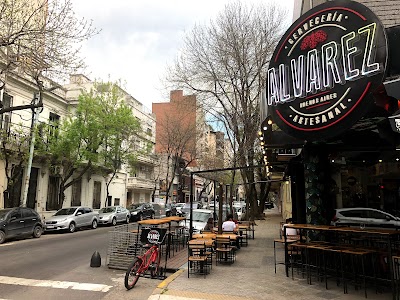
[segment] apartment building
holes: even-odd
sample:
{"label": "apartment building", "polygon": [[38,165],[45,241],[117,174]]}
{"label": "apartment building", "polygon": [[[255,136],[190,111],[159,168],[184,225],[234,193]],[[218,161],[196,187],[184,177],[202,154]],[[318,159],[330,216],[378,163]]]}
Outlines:
{"label": "apartment building", "polygon": [[[165,175],[175,160],[171,160],[168,165],[166,158],[173,147],[180,143],[184,143],[182,149],[184,149],[182,165],[188,165],[185,170],[178,169],[176,173],[169,179],[173,181],[172,191],[169,196],[172,201],[181,201],[185,202],[189,201],[190,191],[190,171],[219,168],[223,166],[223,133],[214,130],[207,124],[205,113],[199,107],[197,102],[196,95],[184,95],[182,90],[175,90],[170,92],[170,98],[168,102],[152,103],[152,110],[155,115],[157,120],[156,131],[156,152],[161,159],[161,171],[160,198],[164,200],[167,186]],[[204,197],[205,193],[200,193],[206,183],[205,179],[195,175],[193,184],[194,188],[193,192],[196,200],[200,194]],[[181,192],[182,189],[182,200],[178,197]]]}
{"label": "apartment building", "polygon": [[[140,102],[124,91],[125,99],[132,109],[133,114],[140,120],[144,132],[138,139],[138,148],[150,148],[150,154],[139,156],[136,170],[130,174],[123,167],[116,175],[110,185],[108,199],[106,192],[106,182],[110,179],[98,174],[85,174],[81,180],[66,190],[63,206],[80,205],[88,206],[97,209],[101,207],[112,205],[120,205],[127,206],[131,203],[149,201],[154,187],[154,170],[155,160],[153,155],[155,140],[155,117]],[[44,159],[34,155],[30,177],[27,200],[27,206],[35,209],[45,217],[55,212],[57,205],[60,177],[58,168],[49,168],[49,162]],[[83,90],[89,90],[95,83],[83,75],[72,75],[68,84],[60,86],[49,80],[43,84],[47,87],[55,86],[52,92],[44,92],[43,97],[43,108],[39,114],[38,120],[39,124],[63,120],[74,108],[78,103],[78,97]],[[11,107],[30,104],[37,90],[35,84],[28,79],[16,73],[7,75],[5,88],[3,94],[3,107]],[[15,140],[25,138],[24,144],[20,147],[29,147],[29,138],[32,120],[32,110],[25,109],[4,113],[0,118],[0,128],[8,132],[9,137]],[[23,171],[16,179],[17,184],[5,195],[4,191],[7,189],[6,166],[5,160],[0,160],[0,208],[19,205],[19,201],[24,192],[25,186],[23,182],[26,177],[26,164],[22,165]],[[8,163],[7,167],[10,175],[10,170],[18,165],[18,160],[14,156]]]}

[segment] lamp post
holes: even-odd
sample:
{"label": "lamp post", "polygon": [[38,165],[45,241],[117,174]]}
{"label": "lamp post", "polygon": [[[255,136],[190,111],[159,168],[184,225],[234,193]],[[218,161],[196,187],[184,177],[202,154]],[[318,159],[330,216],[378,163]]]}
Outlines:
{"label": "lamp post", "polygon": [[184,202],[182,201],[183,199],[183,173],[185,169],[186,164],[184,160],[180,158],[178,165],[179,176],[178,181],[179,179],[178,186],[178,194],[177,192],[178,201],[176,202]]}
{"label": "lamp post", "polygon": [[[30,176],[32,165],[34,148],[35,140],[35,131],[34,133],[35,128],[38,118],[39,114],[43,111],[43,107],[33,107],[32,110],[32,116],[33,114],[31,125],[31,130],[30,128],[31,133],[30,148],[28,160],[27,168],[25,176],[24,185],[23,196],[21,200],[21,205],[22,207],[26,207],[27,203],[27,198],[29,186]],[[41,93],[39,92],[40,93],[35,93],[32,102],[31,101],[32,106],[35,106],[39,104],[41,100]]]}

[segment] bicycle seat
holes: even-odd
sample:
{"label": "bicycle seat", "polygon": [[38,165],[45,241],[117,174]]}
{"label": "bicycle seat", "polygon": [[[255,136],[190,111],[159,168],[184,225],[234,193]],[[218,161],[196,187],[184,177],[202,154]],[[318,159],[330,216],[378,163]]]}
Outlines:
{"label": "bicycle seat", "polygon": [[143,246],[142,247],[146,249],[148,249],[152,247],[152,244],[143,244]]}

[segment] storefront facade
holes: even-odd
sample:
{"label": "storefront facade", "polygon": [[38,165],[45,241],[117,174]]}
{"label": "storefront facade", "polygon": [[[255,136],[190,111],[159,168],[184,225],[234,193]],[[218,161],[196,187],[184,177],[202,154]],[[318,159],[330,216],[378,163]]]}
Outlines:
{"label": "storefront facade", "polygon": [[301,154],[289,161],[287,173],[291,180],[292,216],[295,221],[304,223],[325,224],[330,222],[335,208],[348,207],[370,207],[394,212],[400,208],[400,150],[400,134],[396,130],[395,121],[399,106],[395,91],[398,85],[396,79],[398,75],[394,38],[397,34],[397,27],[385,28],[377,14],[366,6],[356,1],[329,1],[304,12],[292,25],[283,36],[272,57],[267,74],[266,96],[261,106],[262,126],[265,152],[272,148],[302,148]]}

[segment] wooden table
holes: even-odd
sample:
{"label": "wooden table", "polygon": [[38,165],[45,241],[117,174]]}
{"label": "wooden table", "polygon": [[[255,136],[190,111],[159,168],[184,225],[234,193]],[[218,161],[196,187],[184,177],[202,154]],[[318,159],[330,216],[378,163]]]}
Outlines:
{"label": "wooden table", "polygon": [[[385,239],[387,244],[388,262],[392,287],[393,295],[393,299],[396,299],[395,286],[394,273],[393,269],[392,250],[392,243],[395,238],[400,236],[400,231],[396,230],[392,230],[380,228],[378,229],[351,227],[334,226],[326,225],[300,224],[285,224],[284,229],[284,237],[285,241],[288,241],[286,234],[286,228],[292,228],[300,230],[300,240],[302,236],[302,230],[308,231],[310,230],[331,232],[336,234],[347,233],[363,234],[373,236],[379,236]],[[289,277],[288,270],[288,253],[287,243],[285,242],[285,266],[286,276]]]}
{"label": "wooden table", "polygon": [[216,238],[216,234],[212,233],[205,233],[201,234],[201,233],[199,234],[193,234],[192,238],[195,239],[203,239],[201,238],[208,239],[214,239]]}
{"label": "wooden table", "polygon": [[235,240],[240,236],[236,234],[232,234],[224,233],[222,234],[216,234],[216,238],[220,237],[225,238],[229,238],[231,240]]}
{"label": "wooden table", "polygon": [[205,244],[206,247],[212,247],[214,243],[214,241],[213,239],[201,238],[196,238],[198,239],[193,239],[188,242],[188,244],[193,245],[201,245]]}

